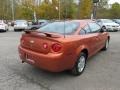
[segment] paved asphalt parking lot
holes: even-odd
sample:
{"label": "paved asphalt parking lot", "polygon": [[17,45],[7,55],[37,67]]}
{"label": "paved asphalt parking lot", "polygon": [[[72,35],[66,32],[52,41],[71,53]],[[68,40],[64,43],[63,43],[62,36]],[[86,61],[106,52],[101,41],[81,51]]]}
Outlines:
{"label": "paved asphalt parking lot", "polygon": [[56,73],[52,73],[44,71],[41,70],[25,63],[23,64],[22,64],[20,59],[19,59],[17,47],[18,47],[20,38],[21,36],[21,32],[15,32],[9,31],[11,32],[1,33],[0,34],[0,90],[120,90],[120,32],[116,32],[110,33],[111,37],[110,46],[108,51],[101,51],[90,59],[88,61],[87,66],[85,71],[82,75],[77,77],[73,76],[66,72]]}

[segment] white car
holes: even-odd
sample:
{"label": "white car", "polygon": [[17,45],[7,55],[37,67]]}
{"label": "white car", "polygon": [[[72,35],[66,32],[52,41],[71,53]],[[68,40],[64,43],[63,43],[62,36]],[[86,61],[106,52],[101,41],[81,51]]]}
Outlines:
{"label": "white car", "polygon": [[25,20],[16,20],[14,23],[14,31],[23,30],[28,29],[28,22]]}
{"label": "white car", "polygon": [[116,23],[109,19],[99,19],[95,21],[102,27],[106,28],[108,32],[109,31],[116,31],[120,30],[120,28],[119,24]]}
{"label": "white car", "polygon": [[[120,28],[120,19],[113,19],[114,22],[118,24],[119,24],[119,28]],[[120,29],[119,29],[119,30],[120,30]]]}
{"label": "white car", "polygon": [[6,31],[4,32],[8,31],[8,25],[2,20],[0,20],[0,31]]}

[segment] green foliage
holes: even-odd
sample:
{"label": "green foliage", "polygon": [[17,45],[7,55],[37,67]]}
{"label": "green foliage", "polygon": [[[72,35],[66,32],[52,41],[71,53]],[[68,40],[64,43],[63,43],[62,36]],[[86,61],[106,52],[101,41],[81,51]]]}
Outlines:
{"label": "green foliage", "polygon": [[98,0],[93,0],[93,3],[98,3],[100,1]]}
{"label": "green foliage", "polygon": [[[10,3],[8,1],[10,0],[0,0],[0,19],[10,19],[11,17],[10,7]],[[8,16],[8,14],[9,14],[9,15]]]}
{"label": "green foliage", "polygon": [[[89,19],[93,10],[93,0],[80,0],[80,4],[79,5],[74,2],[76,0],[45,0],[39,4],[37,4],[36,5],[35,0],[13,0],[14,1],[14,5],[15,19],[22,19],[33,20],[34,18],[34,12],[36,12],[36,15],[38,19],[59,19],[59,9],[60,11],[60,18],[62,19],[66,18],[67,19]],[[108,0],[100,0],[99,4],[98,2],[97,14],[97,18],[120,18],[120,4],[117,3],[113,4],[111,8],[106,8]],[[0,0],[0,19],[12,19],[12,0],[4,0]],[[23,2],[18,2],[18,1],[22,1]],[[60,4],[60,9],[59,6],[59,2]]]}
{"label": "green foliage", "polygon": [[66,0],[61,0],[61,15],[62,19],[66,18],[69,19],[74,18],[75,8],[76,8],[74,4],[73,0],[68,0],[70,1]]}
{"label": "green foliage", "polygon": [[102,19],[110,18],[110,13],[109,15],[110,11],[109,9],[102,8],[98,10],[97,13],[97,18],[101,18],[99,19],[103,18]]}
{"label": "green foliage", "polygon": [[48,3],[44,2],[38,7],[37,13],[37,17],[40,18],[48,19],[52,19],[54,15],[53,16],[52,6],[51,8],[52,5],[51,4],[47,2]]}
{"label": "green foliage", "polygon": [[120,4],[119,3],[115,3],[111,6],[113,7],[110,9],[110,16],[111,18],[115,18],[118,19],[116,18],[120,19]]}
{"label": "green foliage", "polygon": [[120,19],[120,4],[116,3],[115,3],[110,7],[112,8],[98,8],[97,14],[97,18],[104,18],[117,19],[117,18]]}
{"label": "green foliage", "polygon": [[16,15],[15,13],[16,17],[14,18],[19,19],[25,19],[30,20],[32,18],[33,14],[32,12],[33,12],[31,8],[23,6],[20,6],[16,8]]}

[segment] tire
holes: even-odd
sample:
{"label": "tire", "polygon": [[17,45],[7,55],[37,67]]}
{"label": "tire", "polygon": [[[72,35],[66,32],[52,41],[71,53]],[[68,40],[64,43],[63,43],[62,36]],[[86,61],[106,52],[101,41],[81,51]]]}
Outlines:
{"label": "tire", "polygon": [[118,30],[114,30],[114,32],[118,32]]}
{"label": "tire", "polygon": [[22,29],[14,29],[15,33],[16,32],[22,31]]}
{"label": "tire", "polygon": [[75,64],[75,65],[71,71],[72,74],[76,76],[81,75],[83,73],[86,66],[87,55],[86,54],[82,52],[79,57],[76,63]]}
{"label": "tire", "polygon": [[104,51],[106,51],[108,49],[109,45],[109,39],[105,42],[105,46],[101,49]]}
{"label": "tire", "polygon": [[36,29],[38,28],[34,27],[30,30],[38,30]]}
{"label": "tire", "polygon": [[19,30],[15,29],[13,30],[16,32]]}

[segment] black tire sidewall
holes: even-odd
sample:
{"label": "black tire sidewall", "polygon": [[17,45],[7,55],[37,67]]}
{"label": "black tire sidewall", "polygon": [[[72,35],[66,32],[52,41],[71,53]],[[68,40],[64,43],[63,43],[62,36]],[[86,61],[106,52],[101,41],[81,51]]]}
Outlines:
{"label": "black tire sidewall", "polygon": [[[77,76],[82,74],[84,72],[86,65],[87,55],[86,54],[82,52],[78,58],[73,69],[72,70],[72,74]],[[83,72],[79,72],[79,70],[78,66],[79,60],[81,56],[84,56],[85,58],[85,65],[83,70],[81,71]]]}

